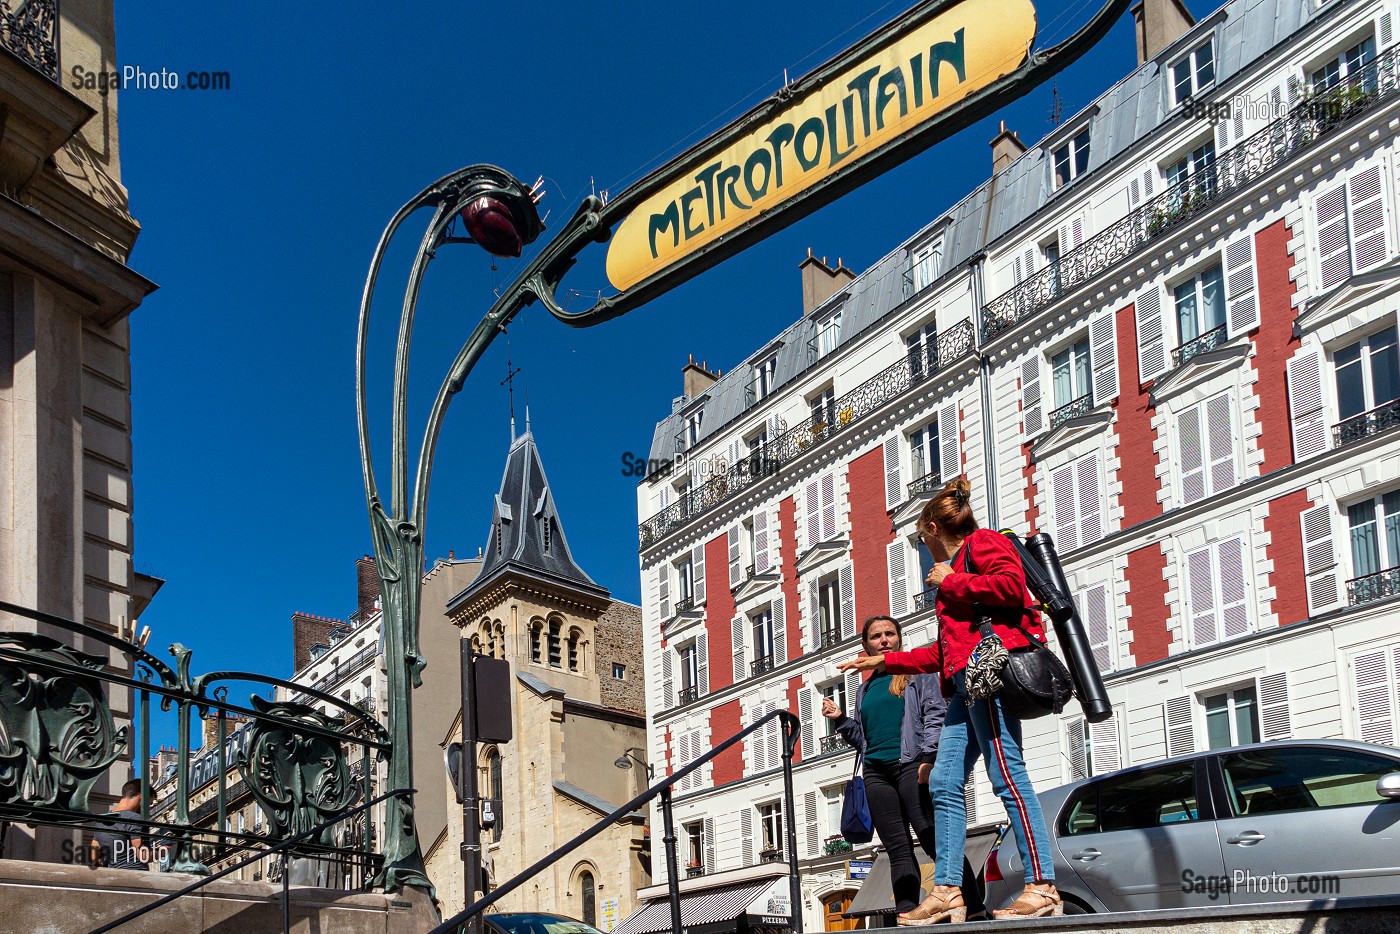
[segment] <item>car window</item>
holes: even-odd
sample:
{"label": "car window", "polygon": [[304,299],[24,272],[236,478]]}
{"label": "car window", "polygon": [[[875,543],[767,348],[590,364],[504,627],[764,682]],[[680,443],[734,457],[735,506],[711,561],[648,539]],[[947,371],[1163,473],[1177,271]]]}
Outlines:
{"label": "car window", "polygon": [[597,929],[577,920],[557,915],[533,913],[510,913],[506,914],[486,916],[509,934],[601,934]]}
{"label": "car window", "polygon": [[1234,816],[1309,809],[1320,809],[1380,802],[1374,787],[1380,776],[1400,769],[1400,762],[1364,752],[1316,747],[1289,747],[1241,752],[1220,756]]}
{"label": "car window", "polygon": [[1062,813],[1058,832],[1064,836],[1148,828],[1196,820],[1200,818],[1193,762],[1173,764],[1105,779],[1081,789],[1072,796]]}

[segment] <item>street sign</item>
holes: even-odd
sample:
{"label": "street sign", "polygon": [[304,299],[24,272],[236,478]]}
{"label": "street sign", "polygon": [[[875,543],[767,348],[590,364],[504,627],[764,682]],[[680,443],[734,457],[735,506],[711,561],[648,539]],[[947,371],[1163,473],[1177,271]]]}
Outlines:
{"label": "street sign", "polygon": [[474,657],[475,693],[476,739],[481,742],[501,744],[507,743],[512,739],[511,704],[512,699],[510,665],[507,660],[478,655]]}
{"label": "street sign", "polygon": [[869,874],[873,865],[873,860],[852,860],[847,862],[847,878],[854,880],[864,880]]}
{"label": "street sign", "polygon": [[619,920],[619,899],[615,897],[608,897],[601,900],[599,904],[599,929],[605,932],[610,932]]}

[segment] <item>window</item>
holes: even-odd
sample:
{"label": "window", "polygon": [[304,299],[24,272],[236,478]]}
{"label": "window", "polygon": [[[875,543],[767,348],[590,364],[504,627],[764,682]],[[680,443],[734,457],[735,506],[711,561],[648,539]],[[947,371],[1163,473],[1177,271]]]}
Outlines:
{"label": "window", "polygon": [[[844,678],[839,678],[819,686],[820,695],[824,699],[830,699],[840,709],[844,712],[848,711]],[[825,725],[823,736],[827,737],[838,735],[834,725],[836,720],[821,717]]]}
{"label": "window", "polygon": [[616,680],[625,680],[626,666],[622,663],[613,663],[612,668],[612,677]]}
{"label": "window", "polygon": [[1177,162],[1167,167],[1166,173],[1169,190],[1174,191],[1167,209],[1173,212],[1189,207],[1191,200],[1197,194],[1208,196],[1214,191],[1214,173],[1215,151],[1213,141],[1208,141],[1184,156]]}
{"label": "window", "polygon": [[692,640],[679,649],[679,656],[681,689],[683,696],[695,692],[698,684],[698,652],[696,643]]}
{"label": "window", "polygon": [[931,285],[940,273],[942,248],[942,241],[939,239],[912,252],[911,259],[913,286],[915,292],[919,292]]}
{"label": "window", "polygon": [[933,492],[932,488],[941,478],[940,447],[939,443],[938,420],[935,418],[927,424],[915,430],[909,437],[911,457],[911,470],[915,478],[913,484],[918,484],[920,480],[927,480],[924,484],[911,488],[911,492]]}
{"label": "window", "polygon": [[[1400,566],[1400,488],[1352,505],[1347,509],[1350,532],[1353,579],[1366,578]],[[1374,583],[1379,587],[1382,582],[1378,580]]]}
{"label": "window", "polygon": [[[1394,415],[1400,415],[1400,408],[1394,405],[1400,398],[1400,354],[1397,350],[1397,326],[1393,325],[1337,351],[1334,357],[1340,420],[1338,443],[1345,443],[1368,435],[1383,425],[1395,423],[1394,417],[1387,419],[1376,410],[1398,408]],[[1372,425],[1372,415],[1379,417],[1377,425]]]}
{"label": "window", "polygon": [[814,433],[816,433],[815,426],[819,424],[825,427],[833,425],[836,419],[834,389],[828,388],[808,400],[812,419],[814,423]]}
{"label": "window", "polygon": [[1245,550],[1242,537],[1233,537],[1187,554],[1184,561],[1186,601],[1190,629],[1189,637],[1192,647],[1201,647],[1243,635],[1251,629],[1244,566]]}
{"label": "window", "polygon": [[1226,323],[1226,316],[1223,274],[1220,266],[1214,266],[1176,286],[1173,291],[1180,343],[1182,347],[1203,336],[1224,328]]}
{"label": "window", "polygon": [[1374,787],[1381,776],[1400,769],[1400,762],[1365,752],[1318,747],[1289,747],[1236,753],[1220,757],[1232,810],[1236,816],[1306,809],[1320,809],[1358,805],[1375,806],[1379,800]]}
{"label": "window", "polygon": [[1219,749],[1237,745],[1253,744],[1259,741],[1259,715],[1256,687],[1251,686],[1202,697],[1209,749]]}
{"label": "window", "polygon": [[1054,539],[1060,551],[1065,552],[1097,542],[1103,535],[1103,516],[1099,454],[1092,453],[1048,472],[1050,483],[1048,492],[1052,499],[1050,510],[1054,529]]}
{"label": "window", "polygon": [[781,802],[774,802],[759,806],[761,853],[766,859],[774,860],[781,859],[783,850],[783,818]]}
{"label": "window", "polygon": [[576,629],[572,629],[569,635],[567,645],[567,654],[569,671],[579,671],[579,648],[581,637],[581,633]]}
{"label": "window", "polygon": [[842,311],[838,310],[823,320],[818,326],[817,340],[819,357],[824,357],[834,351],[839,343],[842,319]]}
{"label": "window", "polygon": [[703,408],[687,416],[684,438],[685,442],[684,448],[688,449],[697,445],[700,439],[704,413]]}
{"label": "window", "polygon": [[548,648],[549,664],[553,667],[561,667],[561,642],[560,638],[561,624],[558,620],[551,620],[549,624],[548,637]]}
{"label": "window", "polygon": [[1172,105],[1177,106],[1212,86],[1215,80],[1213,52],[1212,42],[1209,40],[1194,49],[1170,68],[1173,96]]}
{"label": "window", "polygon": [[777,359],[774,354],[753,366],[751,388],[753,401],[762,401],[773,391]]}
{"label": "window", "polygon": [[825,806],[826,818],[825,823],[828,837],[838,837],[841,833],[841,825],[843,794],[843,789],[839,786],[822,789]]}
{"label": "window", "polygon": [[752,615],[750,619],[752,638],[753,655],[752,672],[756,674],[773,669],[774,663],[774,632],[772,611],[770,605]]}
{"label": "window", "polygon": [[1090,149],[1090,135],[1087,127],[1062,146],[1052,152],[1055,188],[1057,189],[1083,174],[1087,171]]}
{"label": "window", "polygon": [[530,637],[530,654],[531,662],[538,664],[542,661],[541,646],[542,625],[537,622],[531,625],[529,633]]}
{"label": "window", "polygon": [[820,630],[824,638],[828,633],[839,635],[842,631],[840,583],[838,576],[834,575],[818,584],[818,609]]}
{"label": "window", "polygon": [[688,554],[677,563],[678,588],[675,610],[678,612],[689,608],[694,603],[694,578],[692,557]]}
{"label": "window", "polygon": [[1350,83],[1364,82],[1368,86],[1374,84],[1375,79],[1374,72],[1368,76],[1362,76],[1364,67],[1376,58],[1376,44],[1373,36],[1369,36],[1312,72],[1311,79],[1312,88],[1314,93],[1324,92],[1346,81]]}
{"label": "window", "polygon": [[1091,394],[1091,371],[1088,338],[1079,341],[1052,356],[1051,361],[1053,388],[1053,400],[1056,412],[1051,416],[1052,427],[1056,427],[1064,419],[1056,420],[1060,412],[1082,398],[1087,402]]}
{"label": "window", "polygon": [[1232,394],[1227,392],[1186,409],[1177,415],[1177,467],[1180,479],[1180,504],[1188,505],[1232,487],[1238,482],[1239,472],[1236,449],[1236,426]]}
{"label": "window", "polygon": [[685,853],[686,861],[685,865],[687,870],[704,870],[704,828],[703,821],[695,821],[682,826],[686,849]]}
{"label": "window", "polygon": [[593,874],[585,871],[580,877],[581,902],[582,908],[580,917],[584,924],[592,927],[597,924],[595,889],[595,880]]}
{"label": "window", "polygon": [[503,798],[503,782],[502,759],[498,750],[492,750],[488,758],[488,778],[493,805],[495,820],[492,831],[494,841],[499,841],[502,835],[504,816],[502,804]]}
{"label": "window", "polygon": [[1110,778],[1086,786],[1074,793],[1061,814],[1058,832],[1062,837],[1094,833],[1139,830],[1200,819],[1193,763],[1169,765]]}
{"label": "window", "polygon": [[937,369],[937,331],[934,323],[930,322],[905,338],[906,349],[912,377],[918,378]]}

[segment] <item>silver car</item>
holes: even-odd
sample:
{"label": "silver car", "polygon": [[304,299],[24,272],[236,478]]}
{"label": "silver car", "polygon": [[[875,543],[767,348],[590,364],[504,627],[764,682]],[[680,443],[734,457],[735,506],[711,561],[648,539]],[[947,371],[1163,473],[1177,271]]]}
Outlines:
{"label": "silver car", "polygon": [[[1339,897],[1400,894],[1400,749],[1344,740],[1288,740],[1213,750],[1133,767],[1041,792],[1039,797],[1054,844],[1054,866],[1067,913],[1144,910]],[[986,868],[988,907],[1005,907],[1023,887],[1023,866],[1009,833],[993,851]]]}

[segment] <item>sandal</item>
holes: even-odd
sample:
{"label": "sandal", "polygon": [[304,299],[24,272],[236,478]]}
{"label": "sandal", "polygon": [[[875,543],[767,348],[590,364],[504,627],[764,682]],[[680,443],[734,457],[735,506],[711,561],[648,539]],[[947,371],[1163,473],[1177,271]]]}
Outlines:
{"label": "sandal", "polygon": [[896,922],[900,926],[924,926],[943,922],[962,923],[966,920],[967,911],[960,889],[954,886],[935,886],[921,904],[911,911],[899,915]]}
{"label": "sandal", "polygon": [[1050,884],[1048,888],[1044,886],[1027,887],[1009,908],[992,911],[993,919],[1001,920],[1063,915],[1064,907],[1063,902],[1057,890]]}

